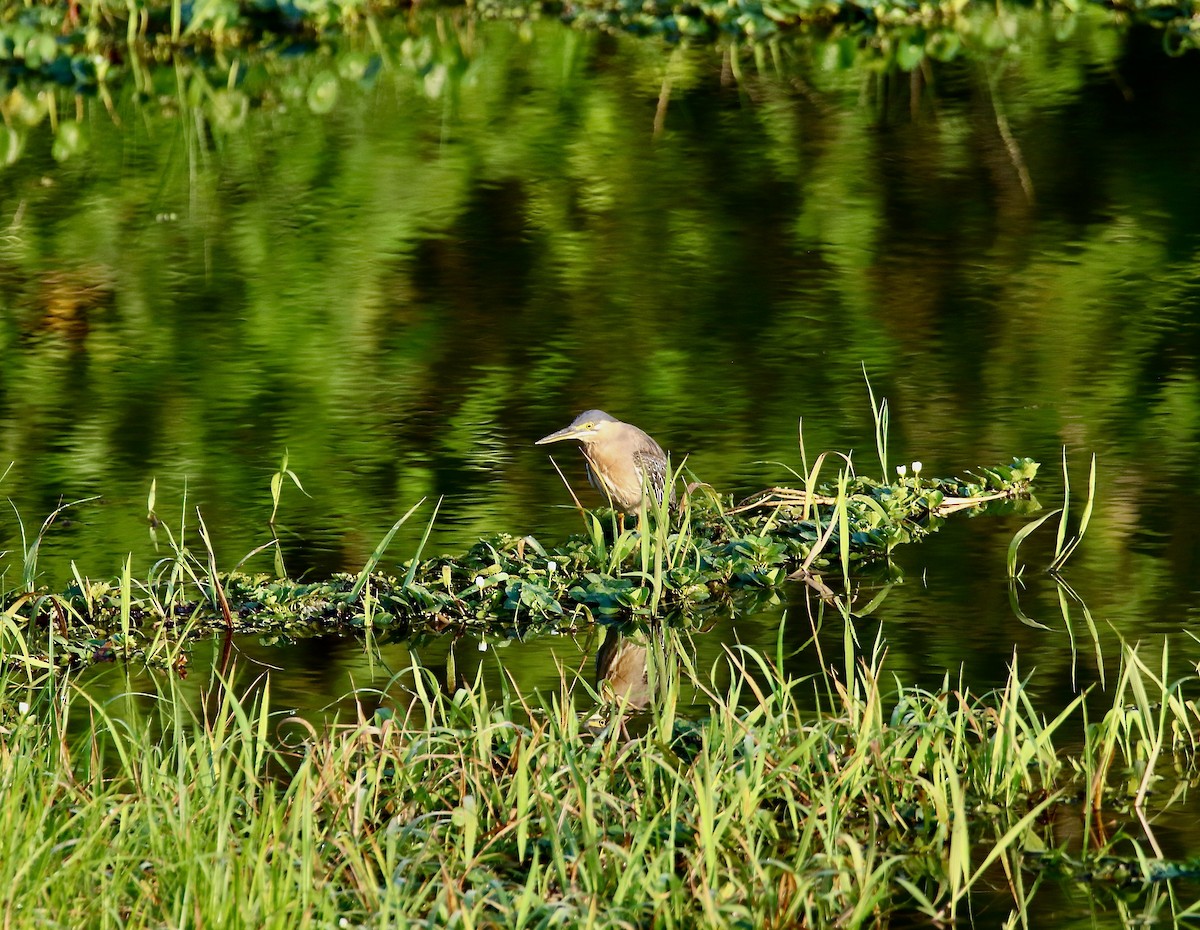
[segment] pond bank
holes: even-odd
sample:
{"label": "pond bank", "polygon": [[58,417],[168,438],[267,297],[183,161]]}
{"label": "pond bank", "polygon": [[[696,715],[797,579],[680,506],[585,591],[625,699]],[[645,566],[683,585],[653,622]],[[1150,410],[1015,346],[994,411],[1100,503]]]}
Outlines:
{"label": "pond bank", "polygon": [[[858,652],[848,630],[844,653],[824,682],[789,680],[779,672],[779,660],[742,647],[725,653],[730,687],[709,693],[711,713],[696,721],[676,713],[682,687],[701,687],[686,639],[664,630],[646,640],[648,703],[636,719],[620,697],[590,715],[577,713],[569,693],[588,686],[567,676],[558,692],[522,698],[475,684],[447,692],[419,664],[402,671],[386,691],[365,695],[356,718],[331,727],[268,714],[269,682],[238,696],[214,673],[196,717],[168,675],[151,694],[100,703],[69,681],[6,675],[0,681],[0,777],[9,798],[1,815],[9,845],[0,861],[8,918],[60,925],[137,928],[198,922],[272,927],[477,926],[529,927],[562,922],[577,926],[886,926],[896,918],[1038,925],[1045,898],[1054,914],[1077,913],[1116,927],[1129,912],[1183,922],[1199,915],[1196,860],[1171,857],[1169,811],[1183,809],[1196,766],[1196,675],[1169,685],[1136,649],[1123,649],[1121,679],[1111,695],[1084,694],[1053,720],[1040,715],[1024,690],[1016,658],[1004,690],[981,697],[947,679],[937,693],[906,689],[886,701],[879,688],[887,672],[881,651]],[[820,711],[801,711],[797,696],[814,691]]]}

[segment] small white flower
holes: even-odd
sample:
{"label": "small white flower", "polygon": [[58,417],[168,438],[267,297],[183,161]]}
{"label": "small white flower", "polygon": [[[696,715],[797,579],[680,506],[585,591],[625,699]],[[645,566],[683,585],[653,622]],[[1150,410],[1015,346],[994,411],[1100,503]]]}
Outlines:
{"label": "small white flower", "polygon": [[23,716],[29,713],[30,708],[30,704],[27,702],[19,702],[18,706],[18,710],[19,714]]}
{"label": "small white flower", "polygon": [[482,575],[478,575],[475,579],[475,585],[481,589],[485,587],[486,581]]}
{"label": "small white flower", "polygon": [[922,469],[922,462],[918,461],[914,461],[912,464],[912,469],[915,475],[919,475]]}
{"label": "small white flower", "polygon": [[486,640],[482,639],[478,642],[477,647],[478,651],[482,652],[486,652],[488,647]]}
{"label": "small white flower", "polygon": [[552,574],[556,571],[558,567],[556,562],[552,560],[547,562],[547,567],[548,573]]}
{"label": "small white flower", "polygon": [[898,465],[896,468],[896,472],[900,478],[904,478],[907,474],[907,470],[908,470],[906,465]]}

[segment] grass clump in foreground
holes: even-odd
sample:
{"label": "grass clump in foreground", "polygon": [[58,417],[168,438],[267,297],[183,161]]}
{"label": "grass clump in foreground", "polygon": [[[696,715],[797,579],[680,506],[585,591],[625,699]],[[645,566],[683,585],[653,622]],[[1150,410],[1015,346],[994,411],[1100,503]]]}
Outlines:
{"label": "grass clump in foreground", "polygon": [[[655,699],[634,726],[620,706],[578,712],[578,681],[529,703],[475,686],[444,694],[427,671],[415,665],[397,677],[376,713],[324,729],[271,716],[268,684],[240,699],[218,681],[195,712],[170,677],[156,696],[103,705],[59,676],[35,683],[9,675],[0,688],[0,836],[6,924],[106,927],[195,926],[317,927],[354,926],[875,926],[902,911],[960,920],[999,894],[1014,926],[1025,924],[1040,885],[1052,874],[1089,878],[1097,905],[1179,918],[1200,916],[1187,864],[1157,858],[1153,835],[1102,837],[1092,827],[1092,802],[1148,814],[1136,785],[1195,775],[1196,706],[1182,694],[1196,679],[1168,685],[1132,648],[1100,722],[1088,725],[1087,695],[1049,721],[1036,712],[1015,665],[1005,689],[981,698],[947,684],[935,693],[909,687],[884,697],[882,648],[858,658],[848,628],[843,662],[853,673],[819,682],[788,679],[774,661],[746,648],[728,652],[729,689],[709,692],[711,711],[703,720],[686,719],[675,710],[682,683],[705,688],[673,633],[652,634],[648,673]],[[1084,852],[1066,849],[1055,838],[1052,814],[1066,810],[1084,830]]]}

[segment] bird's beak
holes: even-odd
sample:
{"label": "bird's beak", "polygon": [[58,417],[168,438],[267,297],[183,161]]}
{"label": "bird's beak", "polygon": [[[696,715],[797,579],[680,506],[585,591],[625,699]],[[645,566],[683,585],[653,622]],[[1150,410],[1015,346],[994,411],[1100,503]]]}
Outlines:
{"label": "bird's beak", "polygon": [[567,426],[536,441],[538,445],[579,438],[578,431],[572,426]]}

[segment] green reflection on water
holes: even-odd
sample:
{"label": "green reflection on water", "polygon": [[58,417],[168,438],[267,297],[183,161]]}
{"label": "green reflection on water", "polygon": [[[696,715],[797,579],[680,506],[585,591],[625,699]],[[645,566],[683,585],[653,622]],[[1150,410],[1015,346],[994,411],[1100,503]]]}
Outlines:
{"label": "green reflection on water", "polygon": [[[1076,462],[1098,451],[1102,483],[1095,522],[1073,570],[1092,611],[1132,637],[1148,629],[1177,631],[1194,598],[1200,273],[1200,188],[1194,182],[1200,125],[1183,119],[1200,86],[1196,57],[1164,58],[1154,32],[1115,32],[1096,11],[1064,20],[1015,13],[965,30],[956,56],[901,73],[838,39],[790,44],[774,57],[718,47],[668,50],[628,38],[583,34],[550,23],[461,25],[443,18],[323,55],[158,70],[115,90],[111,112],[100,99],[81,101],[87,156],[54,161],[50,120],[30,120],[17,158],[0,172],[0,454],[16,463],[3,488],[32,528],[63,499],[102,495],[53,527],[40,556],[46,584],[60,587],[71,572],[112,576],[130,550],[141,574],[156,557],[147,535],[145,497],[153,478],[164,519],[201,506],[224,569],[269,537],[270,481],[285,448],[311,499],[285,488],[279,522],[291,573],[357,570],[399,514],[422,496],[447,495],[429,551],[456,551],[497,530],[559,538],[579,525],[536,437],[593,405],[644,426],[718,489],[740,493],[791,480],[798,416],[810,449],[873,450],[861,362],[893,410],[893,458],[947,474],[1021,454],[1053,462],[1064,443]],[[915,584],[897,589],[881,614],[900,677],[967,664],[974,679],[999,681],[1013,646],[1035,652],[1055,687],[1070,679],[1068,638],[1020,628],[1008,610],[1001,566],[1016,520],[975,521],[901,559]],[[1045,622],[1057,617],[1053,586],[1036,579],[1022,604]],[[768,611],[747,638],[771,644],[781,608]],[[390,556],[407,558],[423,528],[414,524],[398,537]],[[3,519],[3,548],[20,550],[16,518]],[[569,453],[558,459],[581,488],[580,462]]]}

